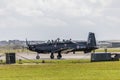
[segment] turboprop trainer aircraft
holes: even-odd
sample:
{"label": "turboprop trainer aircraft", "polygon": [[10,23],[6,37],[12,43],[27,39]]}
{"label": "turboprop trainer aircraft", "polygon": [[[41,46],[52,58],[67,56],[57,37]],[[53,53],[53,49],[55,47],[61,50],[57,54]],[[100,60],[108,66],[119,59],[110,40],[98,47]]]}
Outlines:
{"label": "turboprop trainer aircraft", "polygon": [[54,40],[50,41],[50,39],[48,42],[39,44],[30,44],[30,42],[26,40],[26,44],[28,49],[32,51],[37,52],[36,60],[37,59],[41,58],[40,57],[39,54],[41,53],[45,54],[48,53],[52,54],[50,56],[51,59],[54,59],[54,53],[58,53],[57,58],[57,59],[61,59],[62,57],[61,53],[64,53],[62,52],[66,53],[73,52],[75,54],[76,51],[83,51],[84,53],[88,53],[92,51],[93,50],[97,49],[96,43],[95,34],[91,32],[89,32],[88,41],[81,41],[77,42],[73,41],[70,39],[71,40],[66,40],[60,41],[59,37],[57,40],[53,41]]}

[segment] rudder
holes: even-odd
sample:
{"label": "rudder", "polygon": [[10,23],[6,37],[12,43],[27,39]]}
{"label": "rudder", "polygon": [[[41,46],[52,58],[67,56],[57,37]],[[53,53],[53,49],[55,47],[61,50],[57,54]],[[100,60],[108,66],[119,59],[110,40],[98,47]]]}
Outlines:
{"label": "rudder", "polygon": [[95,47],[96,45],[96,41],[95,34],[91,32],[89,32],[88,41],[88,43],[87,43],[89,47]]}

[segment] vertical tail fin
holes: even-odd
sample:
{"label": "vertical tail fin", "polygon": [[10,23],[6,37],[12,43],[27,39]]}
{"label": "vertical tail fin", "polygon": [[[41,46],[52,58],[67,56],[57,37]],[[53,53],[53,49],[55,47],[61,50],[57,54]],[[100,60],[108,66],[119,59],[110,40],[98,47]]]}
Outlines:
{"label": "vertical tail fin", "polygon": [[89,47],[95,47],[96,45],[96,41],[95,34],[91,32],[89,32],[88,41],[88,43],[87,43]]}

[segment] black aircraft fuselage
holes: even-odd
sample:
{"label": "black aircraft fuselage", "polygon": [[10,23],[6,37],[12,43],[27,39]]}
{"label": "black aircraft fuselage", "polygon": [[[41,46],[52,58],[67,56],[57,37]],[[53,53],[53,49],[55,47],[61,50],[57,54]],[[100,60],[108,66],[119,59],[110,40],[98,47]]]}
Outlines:
{"label": "black aircraft fuselage", "polygon": [[[60,59],[62,58],[61,52],[62,54],[62,52],[67,53],[71,52],[75,53],[77,51],[84,51],[84,53],[87,53],[92,51],[93,50],[97,49],[95,36],[93,32],[92,34],[90,31],[88,38],[88,41],[86,41],[74,42],[70,40],[68,40],[64,41],[66,40],[61,41],[63,42],[59,41],[59,39],[55,41],[50,41],[52,42],[48,41],[47,43],[37,44],[30,44],[27,40],[26,43],[27,45],[29,50],[37,52],[38,54],[43,53],[45,54],[46,53],[51,53],[50,58],[53,59],[54,59],[54,53],[58,53],[58,54],[57,58]],[[39,55],[37,55],[36,58],[39,59],[40,58]]]}

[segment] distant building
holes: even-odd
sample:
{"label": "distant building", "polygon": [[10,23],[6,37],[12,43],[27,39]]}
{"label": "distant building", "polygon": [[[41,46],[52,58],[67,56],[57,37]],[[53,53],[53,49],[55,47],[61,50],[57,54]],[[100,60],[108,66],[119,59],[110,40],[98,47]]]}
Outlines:
{"label": "distant building", "polygon": [[112,47],[112,43],[108,41],[98,41],[97,44],[100,48],[103,48],[108,47],[108,48]]}
{"label": "distant building", "polygon": [[109,40],[107,41],[98,41],[98,43],[97,43],[100,48],[108,47],[109,48],[116,48],[120,47],[120,41],[118,40]]}
{"label": "distant building", "polygon": [[0,41],[0,46],[7,46],[8,44],[8,42],[6,41]]}
{"label": "distant building", "polygon": [[113,48],[115,48],[120,47],[120,41],[112,41],[111,43]]}
{"label": "distant building", "polygon": [[[27,47],[26,42],[27,41],[15,40],[10,40],[6,41],[0,41],[0,47],[8,48],[9,47],[15,49],[20,49],[26,47]],[[29,41],[30,44],[38,44],[43,43],[43,41]]]}
{"label": "distant building", "polygon": [[[26,42],[27,41],[15,40],[11,40],[7,41],[0,41],[0,47],[4,47],[8,46],[16,48],[19,47],[17,48],[27,47]],[[97,43],[98,47],[103,48],[116,48],[120,47],[120,40],[108,40],[104,41],[97,41]],[[44,41],[37,41],[33,40],[28,42],[31,44],[40,44],[46,42]],[[73,42],[77,42],[79,41],[75,41]],[[83,40],[82,42],[84,42]]]}

